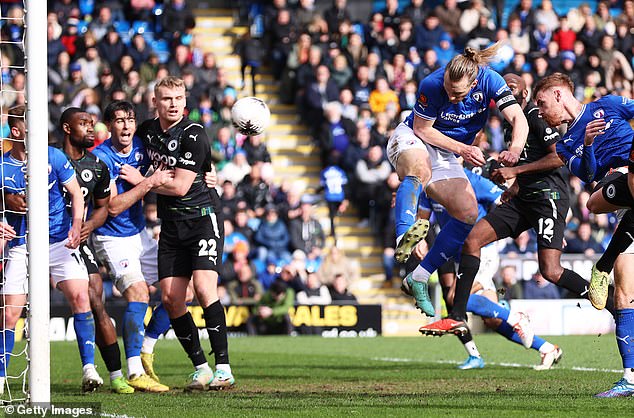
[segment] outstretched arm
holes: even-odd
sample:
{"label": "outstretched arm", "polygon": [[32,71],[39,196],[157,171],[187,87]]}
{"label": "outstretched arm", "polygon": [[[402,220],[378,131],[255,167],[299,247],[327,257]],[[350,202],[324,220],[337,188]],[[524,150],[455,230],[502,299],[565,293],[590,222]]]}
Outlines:
{"label": "outstretched arm", "polygon": [[485,164],[485,160],[482,152],[478,147],[464,144],[449,137],[433,127],[434,121],[423,118],[416,115],[414,118],[413,127],[414,133],[425,142],[431,145],[450,151],[463,157],[465,161],[477,166],[481,166]]}

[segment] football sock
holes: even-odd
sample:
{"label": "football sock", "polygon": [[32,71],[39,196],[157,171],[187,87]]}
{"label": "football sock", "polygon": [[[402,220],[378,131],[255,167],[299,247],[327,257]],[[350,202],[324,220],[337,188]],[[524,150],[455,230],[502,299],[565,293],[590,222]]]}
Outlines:
{"label": "football sock", "polygon": [[150,354],[154,353],[154,348],[157,341],[157,339],[155,338],[150,337],[146,334],[144,338],[143,343],[141,349],[141,353]]}
{"label": "football sock", "polygon": [[179,341],[195,367],[200,366],[206,363],[206,359],[201,347],[199,337],[198,330],[189,311],[180,317],[174,318],[170,318],[170,322]]}
{"label": "football sock", "polygon": [[596,263],[597,270],[604,272],[610,273],[618,256],[624,252],[632,243],[634,240],[634,212],[630,209],[625,213],[613,235],[608,246],[602,256]]}
{"label": "football sock", "polygon": [[15,329],[5,329],[0,332],[0,377],[6,377],[6,371],[8,368],[11,355],[14,346],[15,334]]}
{"label": "football sock", "polygon": [[150,321],[147,326],[145,332],[146,337],[153,338],[155,341],[161,335],[168,331],[170,327],[170,321],[169,316],[167,312],[162,303],[159,303],[153,311]]}
{"label": "football sock", "polygon": [[74,329],[76,334],[77,342],[82,363],[81,365],[94,364],[95,344],[95,325],[92,312],[87,312],[73,314],[74,322]]}
{"label": "football sock", "polygon": [[414,176],[406,176],[398,187],[395,198],[395,206],[394,208],[397,243],[406,231],[413,225],[417,218],[418,202],[419,197],[422,191],[422,185],[419,179]]}
{"label": "football sock", "polygon": [[480,266],[480,258],[471,255],[463,254],[459,268],[459,272],[456,276],[456,287],[454,296],[453,307],[450,315],[453,319],[460,320],[465,320],[468,300],[470,296],[471,288]]}
{"label": "football sock", "polygon": [[123,374],[120,368],[119,370],[113,371],[110,372],[109,375],[111,381],[117,378],[122,377],[123,377]]}
{"label": "football sock", "polygon": [[554,345],[537,336],[534,336],[533,344],[532,344],[531,348],[537,350],[541,353],[544,354],[552,351],[556,348],[555,347]]}
{"label": "football sock", "polygon": [[141,302],[129,302],[124,315],[123,332],[123,337],[128,369],[128,376],[144,374],[144,371],[140,358],[141,347],[143,343],[144,335],[144,320],[148,305]]}
{"label": "football sock", "polygon": [[487,318],[499,318],[507,321],[509,318],[510,311],[506,308],[498,304],[483,296],[476,294],[471,294],[468,300],[467,307],[467,311],[471,312],[479,316]]}
{"label": "football sock", "polygon": [[108,371],[111,372],[120,371],[122,366],[121,365],[120,350],[117,342],[113,343],[113,344],[102,347],[98,347],[104,362]]}
{"label": "football sock", "polygon": [[466,352],[470,356],[480,357],[481,356],[473,339],[471,332],[467,331],[466,333],[458,336],[459,339],[465,348]]}
{"label": "football sock", "polygon": [[[615,318],[616,324],[616,335],[618,348],[621,356],[623,365],[625,371],[628,375],[633,372],[626,370],[634,368],[634,353],[630,344],[634,342],[634,316],[634,309],[621,309],[623,310],[618,310]],[[634,384],[634,379],[627,381]]]}
{"label": "football sock", "polygon": [[203,309],[203,313],[212,351],[215,356],[215,364],[229,364],[227,333],[226,321],[224,309],[220,301],[218,300]]}
{"label": "football sock", "polygon": [[[588,287],[589,283],[574,271],[565,268],[557,283],[557,286],[567,289],[574,294],[586,299],[588,299]],[[608,297],[605,309],[609,311],[613,316],[615,315],[614,300],[614,289],[613,285],[610,285],[608,291]]]}
{"label": "football sock", "polygon": [[[420,264],[421,268],[430,274],[434,272],[446,262],[457,255],[465,240],[469,233],[473,229],[473,225],[462,222],[452,217],[442,229],[436,238],[432,246]],[[413,279],[416,280],[416,269],[413,275]],[[466,306],[466,298],[464,302]]]}

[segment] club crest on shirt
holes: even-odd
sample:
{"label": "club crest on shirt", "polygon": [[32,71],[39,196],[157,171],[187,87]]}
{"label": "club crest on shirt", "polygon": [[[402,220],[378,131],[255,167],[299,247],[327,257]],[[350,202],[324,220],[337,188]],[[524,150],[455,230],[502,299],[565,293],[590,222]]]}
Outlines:
{"label": "club crest on shirt", "polygon": [[167,147],[169,151],[175,151],[178,145],[178,141],[176,139],[172,139],[168,144]]}
{"label": "club crest on shirt", "polygon": [[126,259],[124,259],[119,262],[121,263],[119,263],[122,268],[127,268],[129,264],[128,260]]}
{"label": "club crest on shirt", "polygon": [[87,170],[83,170],[80,175],[81,175],[82,180],[86,182],[90,182],[93,178],[93,174],[90,170],[86,169]]}
{"label": "club crest on shirt", "polygon": [[472,94],[473,101],[474,100],[480,103],[483,101],[484,97],[482,91],[477,91]]}
{"label": "club crest on shirt", "polygon": [[605,115],[605,114],[604,110],[600,108],[601,109],[596,110],[593,114],[594,118],[599,119],[604,117]]}

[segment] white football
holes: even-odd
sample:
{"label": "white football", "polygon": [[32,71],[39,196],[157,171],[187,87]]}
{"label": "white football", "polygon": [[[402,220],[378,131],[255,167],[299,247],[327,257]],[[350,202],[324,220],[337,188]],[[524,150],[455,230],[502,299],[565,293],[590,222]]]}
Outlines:
{"label": "white football", "polygon": [[245,97],[236,101],[231,110],[232,123],[237,130],[244,135],[251,136],[262,134],[269,124],[270,118],[270,110],[264,101],[256,97]]}

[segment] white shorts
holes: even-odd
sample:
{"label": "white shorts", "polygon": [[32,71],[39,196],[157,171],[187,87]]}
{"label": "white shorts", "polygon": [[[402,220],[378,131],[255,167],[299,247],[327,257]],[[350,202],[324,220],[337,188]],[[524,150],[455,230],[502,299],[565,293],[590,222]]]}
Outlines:
{"label": "white shorts", "polygon": [[88,273],[79,249],[71,249],[66,247],[67,240],[55,243],[49,245],[49,269],[51,278],[55,287],[61,282],[66,280],[79,279],[89,281]]}
{"label": "white shorts", "polygon": [[154,284],[158,279],[158,246],[156,241],[149,236],[147,232],[144,230],[137,234],[127,237],[117,237],[98,235],[93,236],[93,243],[98,258],[107,263],[115,277],[115,285],[122,294],[133,283],[145,281],[148,286]]}
{"label": "white shorts", "polygon": [[428,183],[423,186],[427,187],[430,184],[441,180],[445,180],[453,178],[460,178],[467,179],[462,166],[457,157],[452,152],[435,147],[426,143],[414,134],[413,130],[403,123],[400,123],[396,128],[388,141],[387,148],[387,156],[389,161],[395,169],[399,157],[401,153],[407,150],[416,148],[425,149],[429,155],[431,166],[431,178]]}
{"label": "white shorts", "polygon": [[[480,267],[474,281],[478,283],[482,286],[482,291],[487,290],[496,291],[496,287],[492,277],[497,273],[500,263],[500,259],[496,245],[493,243],[482,248],[480,256]],[[481,293],[480,291],[476,293]]]}
{"label": "white shorts", "polygon": [[10,295],[27,294],[28,292],[27,269],[27,249],[25,244],[11,248],[7,251],[3,275],[4,282],[0,288],[0,294]]}

